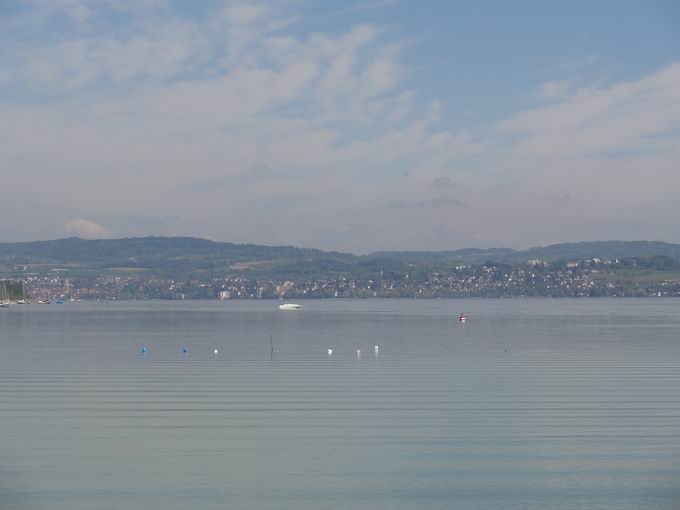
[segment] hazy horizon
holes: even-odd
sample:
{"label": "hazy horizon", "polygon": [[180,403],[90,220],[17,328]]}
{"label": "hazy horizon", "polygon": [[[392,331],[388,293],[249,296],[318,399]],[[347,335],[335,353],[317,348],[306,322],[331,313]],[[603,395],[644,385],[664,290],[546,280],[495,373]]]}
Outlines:
{"label": "hazy horizon", "polygon": [[671,1],[544,4],[539,2],[473,4],[376,0],[314,2],[281,0],[246,2],[214,0],[198,4],[167,1],[8,0],[0,5],[0,141],[0,180],[4,190],[0,240],[19,241],[67,237],[108,238],[187,235],[238,243],[299,246],[358,253],[392,250],[443,250],[497,247],[520,249],[563,242],[654,239],[680,243],[680,85],[680,5]]}
{"label": "hazy horizon", "polygon": [[9,241],[1,240],[0,244],[54,242],[69,239],[111,241],[116,241],[128,239],[161,238],[171,238],[196,239],[219,243],[224,243],[240,245],[247,244],[276,247],[277,246],[293,246],[297,248],[310,249],[318,249],[324,251],[334,251],[357,255],[369,255],[373,253],[388,252],[448,251],[469,250],[490,250],[497,249],[502,250],[511,249],[520,252],[540,248],[563,244],[598,243],[647,243],[680,244],[661,240],[643,239],[630,240],[612,239],[606,239],[587,241],[571,241],[563,243],[554,243],[543,245],[536,245],[514,248],[507,246],[492,246],[488,247],[472,246],[467,246],[456,248],[445,248],[438,250],[412,249],[389,249],[360,252],[361,251],[354,252],[346,250],[325,250],[316,246],[306,246],[277,244],[262,242],[243,243],[238,241],[214,239],[189,235],[176,235],[168,236],[149,234],[147,235],[116,237],[101,237],[90,239],[76,235],[66,237],[20,241]]}

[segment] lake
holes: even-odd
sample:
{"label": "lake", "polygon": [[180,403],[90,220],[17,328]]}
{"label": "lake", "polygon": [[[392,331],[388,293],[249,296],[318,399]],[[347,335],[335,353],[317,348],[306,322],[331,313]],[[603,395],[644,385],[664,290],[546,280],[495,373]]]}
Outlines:
{"label": "lake", "polygon": [[[276,301],[67,303],[63,305],[16,305],[0,311],[0,508],[4,510],[193,509],[585,509],[680,509],[680,299],[639,299],[373,300],[303,300],[302,311],[278,311]],[[469,317],[464,325],[456,319],[461,311]]]}

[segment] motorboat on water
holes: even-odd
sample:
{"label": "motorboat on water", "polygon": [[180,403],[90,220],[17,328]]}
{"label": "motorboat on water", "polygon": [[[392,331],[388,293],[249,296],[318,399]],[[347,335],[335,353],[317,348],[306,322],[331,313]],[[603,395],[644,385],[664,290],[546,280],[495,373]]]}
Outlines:
{"label": "motorboat on water", "polygon": [[302,305],[293,303],[283,303],[278,306],[279,310],[289,311],[298,310],[302,308]]}

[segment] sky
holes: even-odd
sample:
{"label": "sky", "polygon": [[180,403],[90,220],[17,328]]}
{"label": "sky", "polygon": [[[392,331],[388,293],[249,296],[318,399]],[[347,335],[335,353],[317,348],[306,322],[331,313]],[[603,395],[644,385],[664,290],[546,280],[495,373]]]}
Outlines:
{"label": "sky", "polygon": [[364,253],[385,250],[433,250],[498,246],[520,248],[564,242],[614,239],[680,241],[680,3],[673,0],[534,1],[358,0],[184,1],[163,0],[0,0],[0,241],[26,241],[67,237],[104,238],[156,235],[188,235],[230,242],[301,246]]}

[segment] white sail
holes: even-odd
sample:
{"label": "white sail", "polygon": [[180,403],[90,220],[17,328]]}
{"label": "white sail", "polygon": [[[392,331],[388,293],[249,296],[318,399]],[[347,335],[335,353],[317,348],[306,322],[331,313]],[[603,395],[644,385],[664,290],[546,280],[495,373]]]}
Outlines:
{"label": "white sail", "polygon": [[9,307],[9,293],[5,281],[0,281],[0,307],[4,308]]}

